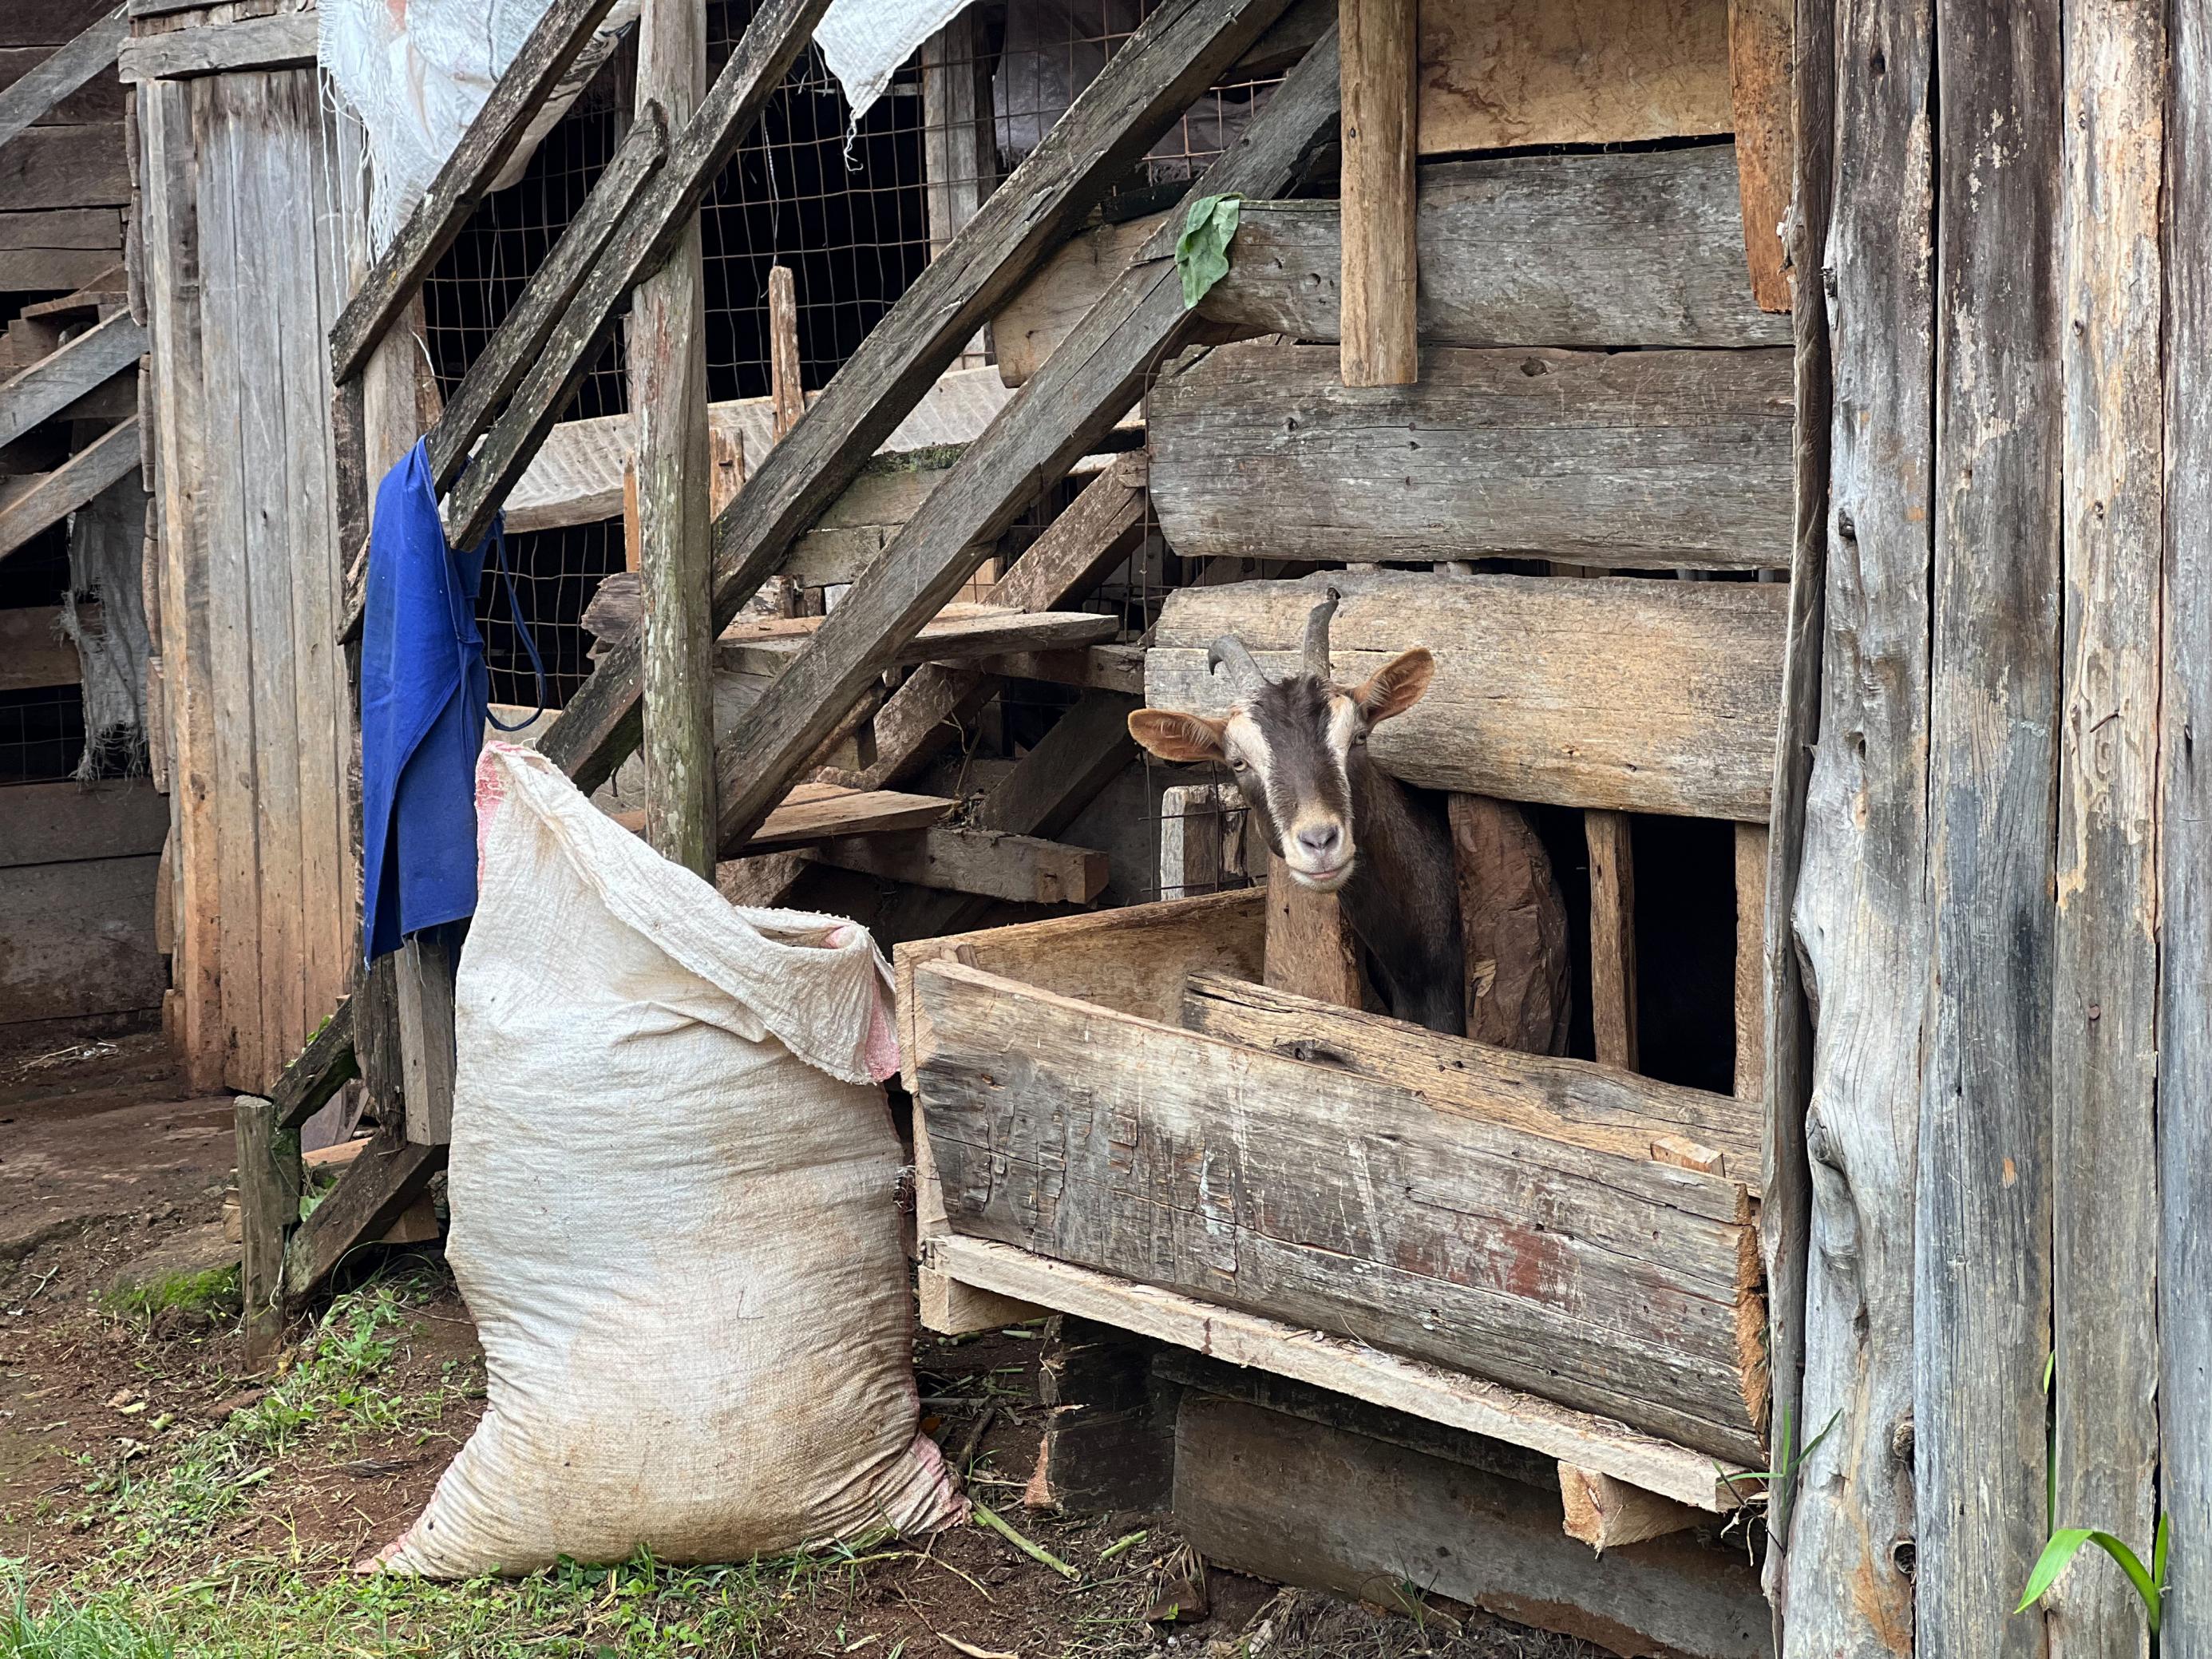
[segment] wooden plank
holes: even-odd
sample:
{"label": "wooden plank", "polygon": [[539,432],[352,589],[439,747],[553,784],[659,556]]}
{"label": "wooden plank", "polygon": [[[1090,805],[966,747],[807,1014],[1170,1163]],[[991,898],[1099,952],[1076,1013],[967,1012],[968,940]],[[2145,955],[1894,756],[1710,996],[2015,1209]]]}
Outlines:
{"label": "wooden plank", "polygon": [[956,803],[945,798],[886,791],[851,791],[828,785],[810,783],[796,786],[756,833],[747,850],[757,851],[806,845],[830,839],[887,834],[927,827],[950,813]]}
{"label": "wooden plank", "polygon": [[[55,125],[119,125],[125,121],[127,90],[117,78],[96,74],[76,90],[58,100],[34,124]],[[53,49],[46,46],[0,47],[0,88],[10,87],[53,60]]]}
{"label": "wooden plank", "polygon": [[1415,297],[1415,184],[1417,17],[1420,9],[1410,0],[1340,0],[1339,11],[1341,64],[1341,308],[1340,374],[1344,386],[1361,387],[1412,385],[1419,376]]}
{"label": "wooden plank", "polygon": [[1583,1464],[1702,1509],[1722,1512],[1736,1507],[1737,1495],[1723,1477],[1735,1468],[1698,1454],[1484,1380],[1356,1343],[978,1238],[946,1235],[930,1240],[924,1261],[957,1284],[1079,1316],[1202,1353],[1229,1364],[1258,1369],[1441,1424]]}
{"label": "wooden plank", "polygon": [[151,851],[140,856],[15,866],[0,878],[0,934],[8,946],[0,955],[0,1031],[24,1022],[80,1018],[111,1013],[151,1014],[161,1002],[167,976],[155,945],[153,921],[159,854]]}
{"label": "wooden plank", "polygon": [[168,807],[143,777],[127,781],[85,785],[71,781],[8,786],[3,797],[7,811],[0,816],[0,870],[33,865],[136,857],[160,853],[168,831]]}
{"label": "wooden plank", "polygon": [[1018,902],[1088,904],[1095,901],[1109,879],[1107,854],[1035,837],[956,826],[938,826],[919,830],[838,837],[817,843],[809,852],[812,860],[842,869],[926,887]]}
{"label": "wooden plank", "polygon": [[1362,1002],[1358,945],[1335,894],[1316,891],[1294,881],[1280,858],[1267,854],[1266,948],[1263,976],[1267,986],[1303,997],[1347,1007],[1358,1007]]}
{"label": "wooden plank", "polygon": [[1729,64],[1736,160],[1739,170],[1745,262],[1754,301],[1765,312],[1783,313],[1791,309],[1791,287],[1781,226],[1790,207],[1792,179],[1794,0],[1729,0]]}
{"label": "wooden plank", "polygon": [[[921,44],[919,62],[922,102],[923,170],[932,257],[941,252],[974,214],[997,181],[997,157],[991,88],[992,55],[987,49],[981,23],[972,12],[963,10]],[[957,360],[964,366],[990,362],[980,332]]]}
{"label": "wooden plank", "polygon": [[283,1281],[286,1243],[299,1218],[303,1177],[297,1132],[280,1125],[275,1107],[268,1100],[240,1095],[234,1103],[236,1164],[241,1234],[240,1289],[244,1311],[246,1364],[249,1371],[260,1371],[270,1366],[283,1344],[287,1313]]}
{"label": "wooden plank", "polygon": [[280,1127],[295,1130],[307,1121],[345,1085],[362,1075],[356,1050],[357,1005],[349,998],[341,1000],[331,1014],[319,1025],[304,1048],[289,1062],[279,1075],[270,1097]]}
{"label": "wooden plank", "polygon": [[790,266],[777,264],[769,270],[767,289],[774,441],[781,442],[796,426],[804,413],[806,400],[801,379],[794,280]]}
{"label": "wooden plank", "polygon": [[54,605],[0,610],[0,692],[78,684],[82,678],[82,664],[76,645],[61,633],[62,611]]}
{"label": "wooden plank", "polygon": [[918,966],[914,982],[926,1024],[917,1069],[934,1163],[954,1229],[1468,1370],[1726,1457],[1758,1455],[1759,1308],[1747,1189],[1717,1177],[1527,1136],[1381,1082],[1156,1024],[942,960]]}
{"label": "wooden plank", "polygon": [[446,1166],[447,1147],[420,1146],[404,1139],[394,1127],[382,1127],[294,1234],[285,1257],[285,1290],[289,1306],[302,1304],[355,1248],[380,1240],[423,1192],[432,1176]]}
{"label": "wooden plank", "polygon": [[[968,665],[985,678],[986,684],[1003,679],[1027,679],[1079,688],[1105,690],[1140,698],[1143,693],[1145,648],[1139,645],[1106,645],[1006,653],[974,659],[971,665],[941,663],[938,665],[956,670]],[[881,743],[881,713],[877,717],[879,750]]]}
{"label": "wooden plank", "polygon": [[1740,823],[1735,826],[1735,960],[1734,1007],[1735,1043],[1734,1093],[1737,1098],[1755,1103],[1764,1099],[1765,1086],[1768,1011],[1765,946],[1770,857],[1769,833],[1765,827]]}
{"label": "wooden plank", "polygon": [[1602,1554],[1605,1551],[1677,1533],[1699,1524],[1704,1518],[1696,1510],[1626,1484],[1610,1476],[1563,1462],[1558,1468],[1565,1534]]}
{"label": "wooden plank", "polygon": [[126,82],[208,76],[231,72],[311,67],[316,60],[319,19],[313,11],[289,11],[242,21],[200,25],[169,33],[138,36],[124,41],[118,53],[118,77]]}
{"label": "wooden plank", "polygon": [[443,1147],[451,1140],[456,1059],[454,1028],[454,979],[458,951],[449,928],[441,927],[410,935],[400,947],[395,977],[407,1141],[411,1145]]}
{"label": "wooden plank", "polygon": [[1591,1007],[1596,1059],[1601,1063],[1634,1072],[1638,1065],[1638,957],[1635,919],[1635,881],[1630,820],[1623,812],[1592,810],[1583,815],[1589,879],[1589,930],[1591,970]]}
{"label": "wooden plank", "polygon": [[[2172,599],[2160,590],[2166,509],[2164,190],[2168,33],[2163,12],[2105,3],[2063,8],[2065,96],[2059,214],[2063,549],[2051,1073],[2053,1525],[2095,1526],[2130,1539],[2152,1536],[2160,1511],[2159,1115],[2191,1105],[2159,1097],[2160,641]],[[2046,1605],[2052,1647],[2125,1659],[2142,1650],[2141,1613],[2128,1587],[2099,1574],[2069,1574]]]}
{"label": "wooden plank", "polygon": [[[388,246],[365,272],[330,335],[333,380],[341,383],[358,374],[370,352],[459,233],[518,147],[532,118],[611,8],[613,0],[551,0],[454,147]],[[660,97],[664,89],[656,83],[643,95]]]}
{"label": "wooden plank", "polygon": [[[1928,1574],[1893,1546],[1929,1520],[1914,1502],[1913,1199],[1931,944],[1927,888],[1930,521],[1934,472],[1934,24],[1929,6],[1852,3],[1835,11],[1832,217],[1814,267],[1834,272],[1826,287],[1834,389],[1829,429],[1832,505],[1820,515],[1826,575],[1820,647],[1818,744],[1811,757],[1793,913],[1808,996],[1820,1012],[1804,1137],[1814,1181],[1803,1323],[1804,1385],[1791,1433],[1803,1455],[1790,1501],[1790,1547],[1781,1591],[1790,1653],[1904,1651],[1913,1640],[1915,1595]],[[2004,1592],[1985,1583],[1976,1588],[1991,1603]]]}
{"label": "wooden plank", "polygon": [[137,467],[140,428],[136,416],[116,425],[53,471],[32,478],[26,488],[9,496],[0,509],[0,558],[88,502]]}
{"label": "wooden plank", "polygon": [[[2057,824],[2064,390],[2060,367],[2071,307],[2061,309],[2058,245],[2065,112],[2052,93],[2068,67],[2057,0],[1936,0],[1936,58],[1943,138],[1936,151],[1936,402],[1926,877],[1932,948],[1913,1212],[1913,1469],[1918,1556],[1911,1589],[1920,1638],[2027,1658],[2046,1651],[2036,1620],[2014,1617],[2010,1584],[2027,1582],[2049,1534],[2050,1399],[2041,1389],[2052,1345],[2054,878]],[[2081,1401],[2098,1425],[2097,1462],[2111,1455],[2112,1401]],[[1894,981],[1886,984],[1892,1030],[1899,1027]],[[2118,1597],[2108,1601],[2111,1633],[2119,1632]],[[2148,1042],[2148,1011],[2134,1029]]]}
{"label": "wooden plank", "polygon": [[1566,908],[1543,842],[1519,807],[1490,797],[1454,794],[1446,802],[1456,871],[1466,979],[1466,1028],[1468,1037],[1507,1048],[1534,1054],[1564,1054],[1572,1007]]}
{"label": "wooden plank", "polygon": [[1420,705],[1374,732],[1374,756],[1388,771],[1416,786],[1532,802],[1761,821],[1767,812],[1787,591],[1778,585],[1333,572],[1308,582],[1250,582],[1178,590],[1164,604],[1147,659],[1147,699],[1156,706],[1222,715],[1229,693],[1206,669],[1206,643],[1234,630],[1272,673],[1296,665],[1305,617],[1324,586],[1344,595],[1331,632],[1337,672],[1353,678],[1417,643],[1435,653],[1437,672]]}
{"label": "wooden plank", "polygon": [[1754,1115],[1726,1097],[1650,1079],[1587,1061],[1533,1054],[1430,1031],[1394,1020],[1215,973],[1193,973],[1181,1003],[1184,1028],[1293,1058],[1335,1065],[1420,1095],[1433,1103],[1542,1137],[1638,1161],[1652,1158],[1654,1140],[1669,1137],[1708,1147],[1723,1173],[1755,1192],[1759,1185],[1759,1126]]}
{"label": "wooden plank", "polygon": [[32,127],[0,150],[0,199],[13,211],[126,205],[131,200],[128,160],[123,125],[119,123],[95,125]]}
{"label": "wooden plank", "polygon": [[[713,763],[714,646],[711,620],[712,544],[702,249],[700,222],[696,211],[684,222],[665,261],[640,279],[631,301],[627,344],[636,484],[635,535],[626,538],[631,564],[641,574],[644,616],[641,634],[647,840],[660,854],[711,881],[715,860],[715,799]],[[704,0],[644,0],[639,27],[637,98],[660,102],[678,131],[687,126],[705,91],[706,27]]]}
{"label": "wooden plank", "polygon": [[[1085,645],[1109,638],[1121,630],[1119,617],[1081,611],[1030,612],[1006,609],[997,605],[957,602],[948,606],[891,654],[893,665],[932,662],[959,662],[1015,652]],[[722,670],[774,673],[795,659],[826,622],[825,617],[744,619],[731,624],[714,644],[714,661]]]}
{"label": "wooden plank", "polygon": [[1707,1659],[1766,1659],[1771,1651],[1765,1608],[1749,1563],[1690,1540],[1670,1539],[1595,1559],[1563,1528],[1559,1498],[1477,1465],[1243,1402],[1188,1392],[1178,1410],[1174,1505],[1180,1529],[1208,1561],[1268,1579],[1334,1591],[1427,1620],[1425,1595],[1443,1596],[1520,1625],[1560,1632],[1577,1651],[1703,1655]]}
{"label": "wooden plank", "polygon": [[[1188,325],[1176,271],[1163,254],[1124,277],[1037,377],[1024,386],[825,622],[812,642],[765,693],[746,729],[717,749],[724,844],[743,838],[899,647],[953,598],[980,562],[976,547],[1003,532],[1042,485],[1063,476],[1127,408],[1157,360]],[[1223,155],[1194,187],[1206,193],[1270,193],[1294,178],[1301,157],[1335,118],[1334,52],[1320,46],[1279,88],[1238,148]]]}
{"label": "wooden plank", "polygon": [[1777,351],[1580,353],[1431,348],[1424,354],[1419,386],[1361,390],[1339,385],[1337,354],[1329,347],[1256,341],[1201,352],[1162,371],[1147,403],[1154,507],[1168,543],[1184,557],[1250,556],[1260,522],[1268,557],[1362,562],[1539,556],[1586,567],[1747,569],[1787,563],[1791,392],[1789,356]]}
{"label": "wooden plank", "polygon": [[121,4],[38,64],[0,89],[0,145],[3,145],[51,112],[56,105],[112,64],[129,28]]}
{"label": "wooden plank", "polygon": [[4,447],[38,424],[59,413],[113,376],[135,367],[148,348],[148,332],[125,313],[118,313],[66,343],[58,351],[26,368],[0,385],[0,447]]}
{"label": "wooden plank", "polygon": [[[739,499],[717,522],[715,621],[725,625],[784,560],[785,555],[959,351],[996,305],[1187,107],[1284,9],[1284,0],[1169,0],[1149,16],[1011,178],[911,285],[834,378],[793,434],[757,467]],[[588,790],[601,781],[635,744],[638,666],[634,652],[605,656],[547,738],[544,750]],[[848,697],[824,718],[832,721],[855,699]]]}

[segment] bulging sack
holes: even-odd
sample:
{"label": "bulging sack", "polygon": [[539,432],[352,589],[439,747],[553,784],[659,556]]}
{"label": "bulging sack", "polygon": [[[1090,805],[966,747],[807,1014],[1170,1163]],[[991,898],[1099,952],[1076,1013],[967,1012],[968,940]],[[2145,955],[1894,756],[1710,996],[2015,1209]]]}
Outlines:
{"label": "bulging sack", "polygon": [[886,1528],[916,1532],[958,1519],[963,1508],[933,1443],[919,1432],[908,1275],[895,1197],[901,1154],[878,1084],[897,1064],[882,961],[864,928],[828,915],[737,908],[594,808],[552,764],[531,750],[494,743],[477,769],[481,895],[456,983],[457,1073],[450,1164],[448,1258],[479,1329],[489,1366],[489,1410],[412,1528],[382,1554],[381,1565],[443,1577],[527,1571],[555,1560],[617,1561],[642,1545],[666,1561],[728,1561]]}

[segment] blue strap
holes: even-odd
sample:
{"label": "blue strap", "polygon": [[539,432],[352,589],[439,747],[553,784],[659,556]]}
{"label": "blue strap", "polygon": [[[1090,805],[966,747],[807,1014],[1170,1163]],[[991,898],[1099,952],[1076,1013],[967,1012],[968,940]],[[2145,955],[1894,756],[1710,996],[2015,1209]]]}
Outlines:
{"label": "blue strap", "polygon": [[545,713],[545,678],[541,659],[530,630],[521,611],[514,578],[505,551],[503,524],[495,523],[492,538],[495,554],[509,599],[511,617],[532,667],[535,678],[537,708],[531,715],[512,725],[501,722],[487,709],[487,717],[495,727],[505,732],[526,730]]}

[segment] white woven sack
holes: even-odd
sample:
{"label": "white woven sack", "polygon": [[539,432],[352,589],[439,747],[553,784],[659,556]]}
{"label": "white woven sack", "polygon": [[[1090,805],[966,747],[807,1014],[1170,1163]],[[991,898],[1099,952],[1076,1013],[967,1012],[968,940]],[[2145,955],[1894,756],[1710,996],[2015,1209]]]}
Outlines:
{"label": "white woven sack", "polygon": [[734,908],[591,805],[551,763],[532,751],[494,743],[479,761],[480,897],[455,988],[458,1066],[451,1150],[449,1261],[478,1327],[489,1364],[489,1410],[412,1528],[381,1556],[381,1565],[443,1577],[527,1571],[555,1560],[615,1561],[643,1545],[667,1561],[732,1561],[887,1527],[912,1533],[959,1519],[963,1509],[933,1444],[918,1431],[908,1281],[895,1198],[900,1152],[878,1081],[896,1066],[882,960],[864,929],[841,918]]}

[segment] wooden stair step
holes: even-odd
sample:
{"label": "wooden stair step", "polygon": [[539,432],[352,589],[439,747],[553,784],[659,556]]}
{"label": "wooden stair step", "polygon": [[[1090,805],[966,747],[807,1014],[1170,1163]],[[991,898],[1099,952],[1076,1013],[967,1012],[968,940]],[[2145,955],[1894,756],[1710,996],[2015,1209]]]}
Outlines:
{"label": "wooden stair step", "polygon": [[[1119,618],[1085,612],[1028,612],[976,604],[955,603],[898,647],[891,661],[898,665],[973,659],[1102,642],[1121,630]],[[742,619],[723,632],[717,643],[716,663],[719,669],[773,673],[796,657],[827,619],[823,617]]]}

